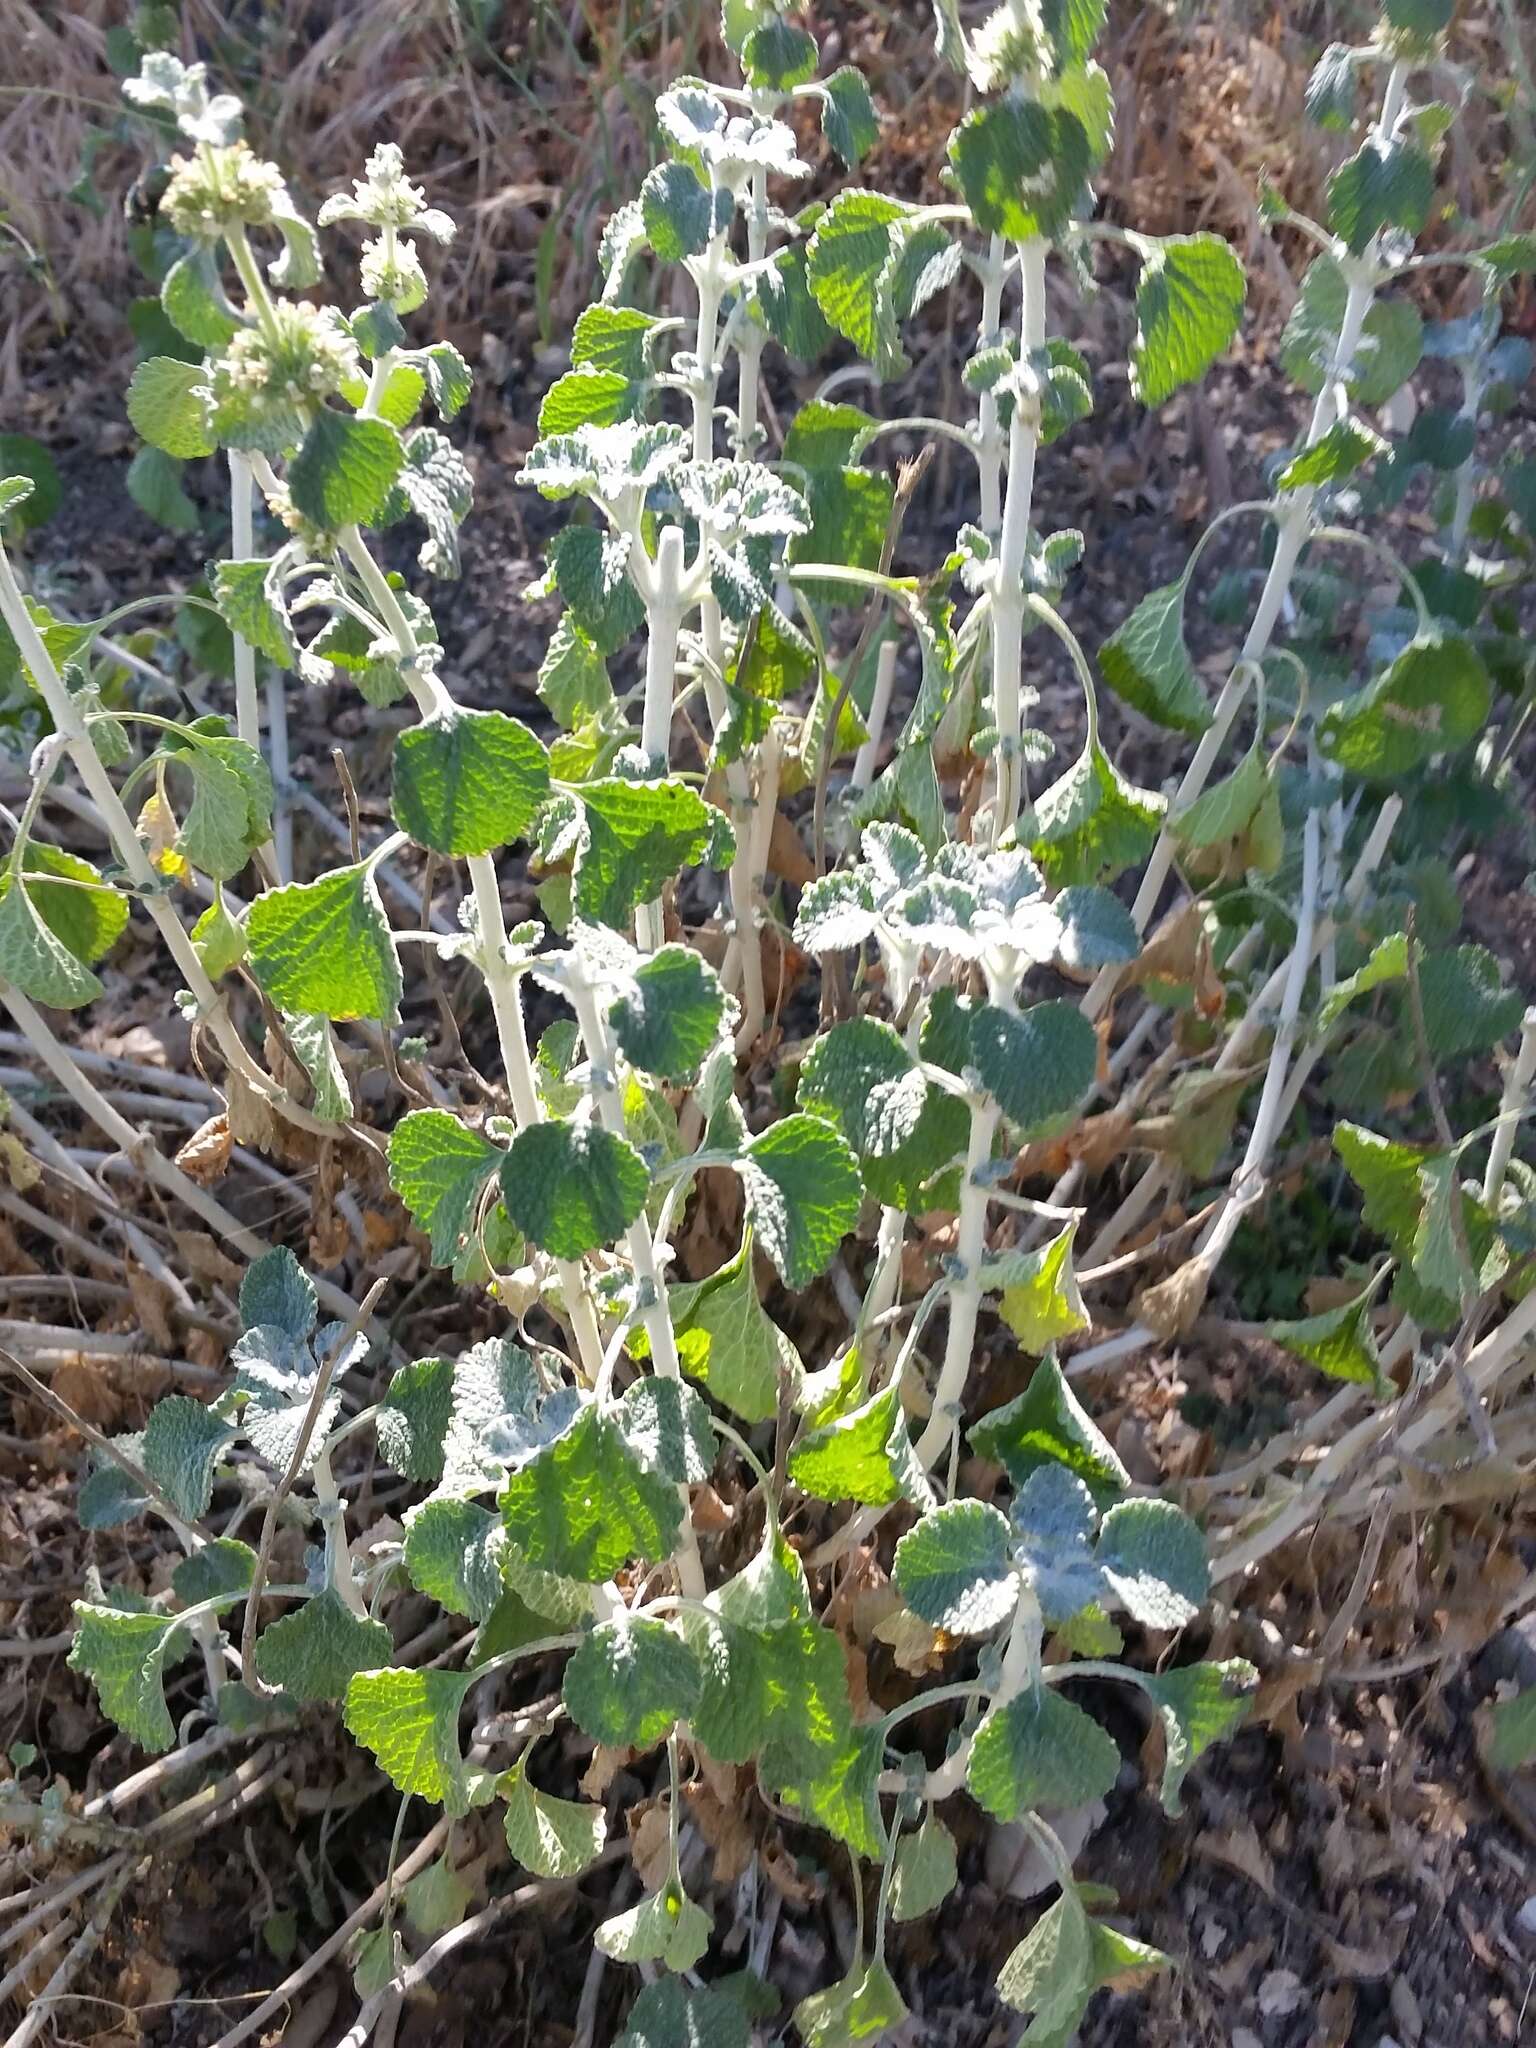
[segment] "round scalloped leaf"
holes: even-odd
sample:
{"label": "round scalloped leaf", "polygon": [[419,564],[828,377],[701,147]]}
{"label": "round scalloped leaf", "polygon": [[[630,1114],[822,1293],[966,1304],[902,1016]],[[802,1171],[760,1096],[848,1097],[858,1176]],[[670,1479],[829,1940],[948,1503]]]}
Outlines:
{"label": "round scalloped leaf", "polygon": [[397,824],[421,845],[448,856],[472,856],[494,852],[525,835],[550,787],[549,760],[543,745],[521,722],[501,712],[453,710],[403,731],[394,742],[392,810]]}
{"label": "round scalloped leaf", "polygon": [[1093,152],[1087,133],[1074,113],[1012,95],[967,114],[950,138],[948,155],[972,215],[979,228],[1016,242],[1056,234],[1066,223],[1090,170]]}
{"label": "round scalloped leaf", "polygon": [[394,1652],[391,1634],[385,1624],[356,1615],[335,1590],[329,1588],[272,1624],[263,1633],[256,1646],[256,1668],[263,1680],[301,1702],[342,1699],[355,1672],[379,1670]]}
{"label": "round scalloped leaf", "polygon": [[677,1721],[688,1718],[699,1701],[703,1680],[696,1654],[685,1640],[662,1621],[625,1617],[597,1626],[583,1640],[566,1665],[561,1695],[574,1723],[595,1740],[609,1747],[646,1749],[663,1740]]}
{"label": "round scalloped leaf", "polygon": [[640,1214],[650,1190],[650,1175],[639,1152],[629,1142],[594,1123],[552,1119],[519,1132],[501,1163],[500,1180],[503,1201],[513,1222],[534,1243],[559,1258],[576,1259],[619,1238]]}
{"label": "round scalloped leaf", "polygon": [[1172,1502],[1145,1497],[1121,1502],[1109,1509],[1102,1522],[1095,1556],[1110,1586],[1133,1618],[1144,1626],[1165,1630],[1178,1629],[1194,1619],[1209,1594],[1209,1572],[1204,1540],[1195,1522]]}
{"label": "round scalloped leaf", "polygon": [[155,356],[140,363],[133,373],[127,396],[128,416],[143,441],[178,459],[191,459],[213,453],[215,445],[205,426],[207,371],[202,363],[187,363],[175,357]]}
{"label": "round scalloped leaf", "polygon": [[981,1501],[957,1500],[936,1507],[900,1539],[895,1554],[893,1579],[907,1604],[921,1619],[953,1636],[986,1634],[1009,1619],[1018,1601],[1018,1582],[1010,1554],[1010,1531],[1005,1517]]}
{"label": "round scalloped leaf", "polygon": [[609,1023],[619,1047],[632,1066],[663,1080],[679,1083],[692,1080],[718,1040],[725,1009],[725,994],[714,971],[692,949],[677,944],[661,947],[636,970],[631,983],[609,1011]]}
{"label": "round scalloped leaf", "polygon": [[1319,748],[1346,771],[1372,781],[1389,781],[1410,774],[1435,756],[1468,744],[1483,729],[1492,704],[1492,686],[1485,667],[1470,642],[1458,637],[1413,642],[1367,687],[1331,707],[1319,723]]}
{"label": "round scalloped leaf", "polygon": [[1042,1132],[1074,1112],[1094,1082],[1099,1048],[1096,1033],[1075,1004],[1062,1000],[1038,1004],[1019,1014],[988,1004],[977,1009],[970,1020],[971,1059],[982,1082],[1009,1120],[1026,1135]]}
{"label": "round scalloped leaf", "polygon": [[1040,1807],[1057,1808],[1088,1804],[1112,1790],[1122,1765],[1118,1746],[1097,1721],[1047,1686],[1017,1695],[1003,1707],[988,1712],[977,1732],[967,1767],[967,1786],[980,1805],[996,1818],[1007,1822]]}
{"label": "round scalloped leaf", "polygon": [[317,526],[329,530],[373,520],[381,512],[407,457],[401,434],[381,419],[360,418],[324,407],[314,421],[287,474],[294,507]]}
{"label": "round scalloped leaf", "polygon": [[788,1288],[805,1288],[831,1263],[844,1236],[856,1226],[863,1191],[858,1169],[848,1145],[831,1125],[811,1115],[794,1114],[773,1124],[751,1142],[739,1164],[754,1232]]}
{"label": "round scalloped leaf", "polygon": [[676,1483],[648,1468],[630,1434],[625,1413],[588,1404],[568,1429],[509,1476],[499,1498],[504,1527],[529,1562],[542,1571],[592,1584],[607,1578],[635,1557],[651,1562],[670,1553],[683,1513]]}

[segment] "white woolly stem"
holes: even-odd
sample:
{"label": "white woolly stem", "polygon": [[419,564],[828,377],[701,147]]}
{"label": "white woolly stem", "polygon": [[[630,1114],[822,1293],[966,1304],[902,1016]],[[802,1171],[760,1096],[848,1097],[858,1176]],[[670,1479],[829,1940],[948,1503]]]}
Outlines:
{"label": "white woolly stem", "polygon": [[[660,1376],[680,1383],[682,1375],[668,1297],[643,1213],[627,1230],[625,1241],[644,1306],[641,1311],[655,1369]],[[624,1114],[613,1065],[613,1052],[595,994],[589,986],[572,981],[566,987],[589,1058],[591,1090],[601,1125],[617,1137],[625,1136]],[[684,1509],[677,1556],[683,1595],[690,1600],[702,1599],[707,1589],[693,1527],[687,1485],[678,1487]]]}

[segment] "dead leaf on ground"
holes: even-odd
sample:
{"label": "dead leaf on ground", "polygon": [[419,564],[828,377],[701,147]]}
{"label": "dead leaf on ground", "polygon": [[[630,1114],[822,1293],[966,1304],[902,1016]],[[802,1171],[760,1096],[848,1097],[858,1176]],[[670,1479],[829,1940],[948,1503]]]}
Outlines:
{"label": "dead leaf on ground", "polygon": [[176,1154],[174,1163],[198,1185],[208,1187],[222,1179],[229,1167],[233,1146],[233,1138],[228,1115],[222,1112],[210,1118],[189,1137]]}

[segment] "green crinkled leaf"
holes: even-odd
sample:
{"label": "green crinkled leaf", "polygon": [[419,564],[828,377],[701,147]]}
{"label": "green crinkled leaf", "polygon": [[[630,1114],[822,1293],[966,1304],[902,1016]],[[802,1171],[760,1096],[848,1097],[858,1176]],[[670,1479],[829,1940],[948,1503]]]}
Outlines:
{"label": "green crinkled leaf", "polygon": [[643,378],[650,368],[649,345],[660,324],[656,317],[635,308],[598,303],[586,308],[575,322],[571,347],[572,366],[621,375],[629,383]]}
{"label": "green crinkled leaf", "polygon": [[792,355],[807,363],[817,361],[826,349],[833,331],[813,296],[808,275],[808,252],[805,243],[793,243],[778,251],[753,284],[753,303],[767,331]]}
{"label": "green crinkled leaf", "polygon": [[[405,458],[390,494],[378,516],[382,524],[390,524],[410,511],[427,527],[427,538],[418,552],[418,563],[429,574],[452,578],[460,573],[459,527],[473,503],[473,480],[461,452],[438,430],[420,426],[405,437]],[[416,379],[417,373],[407,369],[406,374]]]}
{"label": "green crinkled leaf", "polygon": [[725,995],[713,970],[689,947],[668,944],[653,954],[636,970],[626,990],[609,1010],[609,1023],[620,1049],[633,1066],[668,1082],[692,1081],[718,1040],[725,1009]]}
{"label": "green crinkled leaf", "polygon": [[209,455],[216,447],[206,428],[207,371],[201,363],[192,364],[170,356],[154,356],[138,364],[132,376],[127,397],[128,416],[141,439],[168,455],[183,460]]}
{"label": "green crinkled leaf", "polygon": [[1492,687],[1484,664],[1468,640],[1451,638],[1413,642],[1367,687],[1330,707],[1318,724],[1320,750],[1345,770],[1370,781],[1389,781],[1408,775],[1438,754],[1454,751],[1474,739],[1484,726],[1492,704]]}
{"label": "green crinkled leaf", "polygon": [[798,1385],[803,1367],[795,1347],[762,1308],[753,1271],[751,1231],[747,1230],[736,1256],[703,1281],[669,1286],[668,1300],[682,1367],[717,1400],[750,1424],[766,1421],[777,1412],[780,1382],[787,1375],[792,1387]]}
{"label": "green crinkled leaf", "polygon": [[1201,378],[1238,333],[1247,287],[1241,262],[1228,243],[1214,234],[1169,237],[1153,244],[1146,254],[1136,295],[1138,327],[1131,354],[1132,394],[1147,406],[1159,406],[1183,385]]}
{"label": "green crinkled leaf", "polygon": [[60,941],[40,915],[27,885],[17,886],[14,870],[9,870],[4,894],[0,898],[0,976],[32,999],[60,1009],[75,1009],[93,1000],[104,991],[102,981]]}
{"label": "green crinkled leaf", "polygon": [[521,1130],[500,1163],[502,1199],[513,1222],[535,1244],[561,1258],[575,1259],[620,1237],[643,1211],[651,1180],[642,1157],[629,1142],[594,1123],[553,1119]]}
{"label": "green crinkled leaf", "polygon": [[396,823],[420,844],[447,856],[489,854],[524,836],[549,790],[549,759],[540,741],[519,721],[500,712],[455,710],[402,731],[394,743],[392,808]]}
{"label": "green crinkled leaf", "polygon": [[1120,1748],[1096,1720],[1049,1687],[1027,1690],[985,1716],[976,1733],[966,1771],[967,1788],[981,1806],[999,1820],[1008,1821],[1040,1807],[1072,1807],[1102,1798],[1115,1784],[1121,1765]]}
{"label": "green crinkled leaf", "polygon": [[713,846],[716,815],[693,789],[676,781],[641,783],[606,780],[586,784],[579,793],[585,820],[585,835],[575,865],[573,906],[581,918],[625,931],[637,905],[655,900],[680,869],[701,864]]}
{"label": "green crinkled leaf", "polygon": [[958,1880],[957,1853],[954,1837],[936,1813],[930,1811],[917,1831],[903,1836],[898,1846],[892,1880],[890,1900],[891,1918],[898,1924],[918,1919],[935,1910],[952,1893]]}
{"label": "green crinkled leaf", "polygon": [[1091,1321],[1077,1283],[1072,1257],[1076,1225],[1069,1222],[1052,1240],[1030,1252],[1008,1252],[982,1261],[981,1284],[985,1290],[999,1290],[1001,1316],[1027,1352],[1042,1354],[1061,1338],[1088,1327]]}
{"label": "green crinkled leaf", "polygon": [[391,1376],[374,1422],[380,1455],[391,1470],[418,1482],[436,1482],[443,1474],[444,1440],[454,1413],[454,1365],[449,1359],[425,1356],[397,1369]]}
{"label": "green crinkled leaf", "polygon": [[1012,95],[968,113],[951,136],[948,157],[978,228],[1017,241],[1053,236],[1066,225],[1091,167],[1092,151],[1088,136],[1074,113]]}
{"label": "green crinkled leaf", "polygon": [[429,1940],[462,1922],[474,1894],[474,1888],[453,1868],[446,1855],[437,1859],[404,1885],[401,1897],[407,1919],[417,1933]]}
{"label": "green crinkled leaf", "polygon": [[269,838],[274,795],[270,772],[258,749],[221,729],[221,720],[202,720],[182,734],[166,735],[158,757],[175,763],[191,777],[192,798],[176,840],[176,847],[191,865],[214,880],[229,881],[243,869],[254,850]]}
{"label": "green crinkled leaf", "polygon": [[184,337],[203,349],[223,349],[238,330],[238,323],[220,306],[213,290],[217,275],[211,251],[196,245],[169,268],[160,289],[160,303],[169,320]]}
{"label": "green crinkled leaf", "polygon": [[638,1964],[661,1963],[674,1972],[692,1969],[707,1951],[713,1931],[713,1919],[675,1883],[669,1882],[662,1890],[600,1924],[593,1937],[596,1948],[613,1959]]}
{"label": "green crinkled leaf", "polygon": [[179,1660],[193,1648],[189,1632],[179,1626],[177,1618],[154,1612],[127,1611],[111,1605],[81,1600],[73,1604],[77,1632],[67,1660],[71,1669],[90,1677],[104,1713],[144,1750],[157,1755],[174,1744],[177,1731],[166,1706],[163,1681],[166,1663]]}
{"label": "green crinkled leaf", "polygon": [[1283,1348],[1308,1361],[1330,1377],[1341,1380],[1374,1385],[1380,1380],[1380,1360],[1371,1318],[1371,1307],[1377,1290],[1374,1285],[1354,1300],[1304,1319],[1269,1322],[1265,1333]]}
{"label": "green crinkled leaf", "polygon": [[1146,1627],[1168,1630],[1182,1627],[1196,1616],[1209,1594],[1209,1575],[1205,1544],[1196,1523],[1172,1502],[1151,1498],[1120,1501],[1106,1512],[1100,1530],[1095,1556],[1112,1590],[1133,1618]]}
{"label": "green crinkled leaf", "polygon": [[556,625],[540,669],[536,687],[540,697],[566,731],[579,726],[586,717],[602,713],[614,698],[605,660],[593,642],[568,613]]}
{"label": "green crinkled leaf", "polygon": [[881,1019],[855,1018],[839,1024],[816,1040],[801,1067],[796,1099],[801,1109],[835,1122],[857,1155],[868,1192],[884,1203],[910,1209],[921,1206],[924,1188],[965,1149],[969,1120],[965,1104],[947,1091],[923,1083],[899,1034]]}
{"label": "green crinkled leaf", "polygon": [[845,2048],[850,2044],[881,2039],[908,2017],[909,2010],[885,1964],[874,1960],[867,1965],[857,1965],[852,1975],[826,1990],[803,1999],[794,2009],[794,2021],[807,2048]]}
{"label": "green crinkled leaf", "polygon": [[648,1468],[634,1442],[623,1409],[586,1404],[563,1435],[539,1451],[509,1477],[499,1499],[504,1525],[521,1552],[540,1570],[592,1584],[608,1577],[634,1557],[650,1562],[670,1554],[683,1513],[676,1484]]}
{"label": "green crinkled leaf", "polygon": [[1031,834],[1030,850],[1051,886],[1108,882],[1144,859],[1154,843],[1167,805],[1162,797],[1126,782],[1100,746],[1089,746],[1073,766],[1037,800],[1023,830]]}
{"label": "green crinkled leaf", "polygon": [[172,1586],[178,1598],[189,1606],[220,1598],[235,1600],[245,1597],[254,1578],[257,1554],[250,1546],[235,1538],[219,1537],[203,1544],[179,1563],[172,1572]]}
{"label": "green crinkled leaf", "polygon": [[715,234],[728,225],[733,208],[729,193],[721,189],[713,196],[690,165],[680,162],[658,164],[649,174],[641,187],[640,206],[645,232],[655,254],[661,261],[681,261],[690,256],[702,254]]}
{"label": "green crinkled leaf", "polygon": [[[38,840],[28,840],[20,858],[26,893],[36,917],[76,960],[88,966],[101,961],[128,925],[129,899],[103,880],[98,869],[81,857]],[[0,898],[13,886],[10,866],[0,872]],[[56,877],[63,886],[51,886],[49,878]]]}
{"label": "green crinkled leaf", "polygon": [[449,1265],[470,1238],[480,1197],[505,1157],[501,1148],[490,1143],[448,1110],[430,1109],[409,1111],[396,1126],[389,1139],[389,1183],[408,1208],[414,1221],[431,1236],[433,1263]]}
{"label": "green crinkled leaf", "polygon": [[693,1986],[677,1976],[664,1976],[642,1987],[630,2012],[628,2023],[614,2048],[751,2048],[752,2030],[748,2009],[741,1996],[733,1995],[736,1984]]}
{"label": "green crinkled leaf", "polygon": [[1363,465],[1388,451],[1390,443],[1366,424],[1348,416],[1335,420],[1318,439],[1300,450],[1287,464],[1275,482],[1281,492],[1336,483],[1356,473]]}
{"label": "green crinkled leaf", "polygon": [[1022,2041],[1034,2048],[1068,2048],[1096,1985],[1092,1949],[1092,1927],[1076,1889],[1068,1888],[1039,1918],[1027,1937],[1011,1952],[998,1978],[998,1992],[1011,2007],[1034,2015]]}
{"label": "green crinkled leaf", "polygon": [[1536,1758],[1536,1688],[1527,1687],[1508,1699],[1494,1702],[1491,1712],[1491,1736],[1485,1753],[1488,1762],[1494,1769],[1507,1772],[1522,1769]]}
{"label": "green crinkled leaf", "polygon": [[633,386],[631,378],[618,370],[588,365],[579,366],[556,380],[542,400],[538,416],[539,437],[570,433],[585,425],[609,425],[633,413]]}
{"label": "green crinkled leaf", "polygon": [[521,1762],[499,1780],[497,1788],[505,1800],[504,1828],[508,1847],[519,1864],[539,1878],[567,1880],[581,1875],[601,1853],[607,1838],[607,1818],[602,1806],[557,1798],[530,1785]]}
{"label": "green crinkled leaf", "polygon": [[619,1617],[589,1631],[565,1667],[562,1697],[574,1723],[595,1740],[610,1747],[645,1749],[664,1739],[676,1722],[689,1718],[698,1702],[703,1682],[698,1660],[686,1640],[661,1620]]}
{"label": "green crinkled leaf", "polygon": [[1459,1164],[1451,1154],[1427,1160],[1418,1170],[1423,1203],[1412,1252],[1413,1276],[1427,1289],[1465,1306],[1476,1287],[1464,1241],[1458,1237],[1457,1225],[1462,1196]]}
{"label": "green crinkled leaf", "polygon": [[1053,1354],[1048,1354],[1036,1367],[1027,1389],[1010,1403],[986,1416],[968,1432],[974,1450],[1003,1464],[1016,1491],[1023,1487],[1032,1472],[1049,1463],[1060,1464],[1083,1481],[1100,1507],[1112,1504],[1130,1484],[1129,1475],[1111,1446],[1074,1396]]}
{"label": "green crinkled leaf", "polygon": [[1419,975],[1426,1038],[1430,1052],[1438,1061],[1487,1051],[1520,1028],[1525,1006],[1521,991],[1504,985],[1499,961],[1483,947],[1470,945],[1427,956],[1420,964]]}
{"label": "green crinkled leaf", "polygon": [[[1281,359],[1286,370],[1306,391],[1315,395],[1327,379],[1337,346],[1348,293],[1348,284],[1335,258],[1324,255],[1316,259],[1307,272],[1281,341]],[[1417,368],[1423,345],[1423,320],[1410,300],[1377,298],[1366,317],[1361,343],[1345,378],[1353,402],[1367,408],[1383,405]]]}
{"label": "green crinkled leaf", "polygon": [[256,1646],[257,1673],[270,1685],[282,1689],[299,1701],[337,1700],[345,1695],[354,1673],[379,1670],[393,1653],[393,1639],[385,1624],[355,1615],[336,1590],[329,1588],[265,1628]]}
{"label": "green crinkled leaf", "polygon": [[1149,592],[1100,650],[1100,665],[1105,678],[1120,698],[1159,726],[1191,734],[1204,732],[1211,724],[1210,704],[1190,662],[1184,636],[1185,583],[1181,580]]}
{"label": "green crinkled leaf", "polygon": [[819,57],[815,39],[803,28],[772,12],[744,38],[740,52],[741,66],[749,87],[788,92],[814,77]]}
{"label": "green crinkled leaf", "polygon": [[895,375],[906,362],[897,340],[895,308],[889,294],[878,289],[893,250],[893,225],[904,221],[910,209],[902,203],[875,192],[855,189],[840,193],[818,223],[807,253],[807,276],[817,304],[828,323],[847,338],[882,375]]}
{"label": "green crinkled leaf", "polygon": [[388,1669],[357,1672],[347,1686],[343,1719],[350,1733],[371,1752],[397,1789],[441,1806],[450,1817],[460,1817],[489,1796],[494,1782],[489,1775],[466,1765],[459,1740],[459,1717],[466,1693],[476,1681],[475,1671]]}
{"label": "green crinkled leaf", "polygon": [[1353,156],[1332,173],[1327,188],[1329,224],[1354,255],[1363,255],[1376,236],[1392,227],[1417,236],[1427,220],[1434,196],[1434,171],[1429,155],[1404,133],[1384,136],[1371,132]]}
{"label": "green crinkled leaf", "polygon": [[214,1469],[224,1451],[234,1440],[238,1432],[223,1418],[201,1402],[185,1395],[171,1394],[159,1401],[151,1412],[143,1432],[141,1462],[186,1521],[196,1523],[206,1512],[211,1498]]}
{"label": "green crinkled leaf", "polygon": [[926,1507],[933,1495],[912,1446],[898,1386],[892,1384],[849,1413],[804,1433],[789,1457],[788,1476],[805,1492],[830,1501],[855,1501],[882,1507],[904,1498]]}
{"label": "green crinkled leaf", "polygon": [[1181,1786],[1190,1768],[1207,1748],[1230,1735],[1247,1714],[1258,1675],[1253,1666],[1238,1657],[1221,1662],[1201,1663],[1153,1674],[1126,1668],[1126,1676],[1148,1694],[1156,1705],[1165,1733],[1166,1757],[1160,1794],[1166,1811],[1177,1814],[1181,1807]]}
{"label": "green crinkled leaf", "polygon": [[289,489],[296,509],[320,528],[328,530],[373,521],[381,512],[406,460],[405,444],[397,430],[380,419],[361,418],[325,408],[317,415],[287,473]]}
{"label": "green crinkled leaf", "polygon": [[407,1514],[404,1563],[412,1585],[451,1612],[482,1622],[494,1612],[504,1593],[503,1562],[507,1546],[506,1532],[495,1515],[473,1502],[438,1497],[419,1504]]}
{"label": "green crinkled leaf", "polygon": [[311,883],[292,884],[267,891],[252,904],[245,923],[251,970],[257,982],[281,1009],[338,1019],[364,1016],[390,1025],[398,1021],[403,986],[399,963],[371,868],[366,863],[341,867]]}
{"label": "green crinkled leaf", "polygon": [[823,82],[824,97],[821,113],[823,132],[829,145],[848,169],[853,170],[879,139],[879,120],[865,78],[853,65],[843,65]]}
{"label": "green crinkled leaf", "polygon": [[1011,1560],[1009,1524],[997,1510],[979,1501],[955,1500],[931,1510],[897,1544],[893,1576],[902,1597],[919,1618],[953,1636],[984,1635],[1008,1620],[1018,1601],[1018,1580]]}
{"label": "green crinkled leaf", "polygon": [[988,1004],[977,1007],[970,1019],[971,1060],[982,1082],[1008,1118],[1025,1136],[1044,1133],[1075,1112],[1092,1084],[1097,1070],[1098,1044],[1096,1033],[1076,1005],[1065,1000],[1037,1004],[1018,1014]]}
{"label": "green crinkled leaf", "polygon": [[147,516],[173,532],[196,533],[201,520],[198,507],[182,486],[183,465],[157,448],[146,446],[136,452],[125,478],[126,487],[131,498]]}
{"label": "green crinkled leaf", "polygon": [[1171,830],[1181,844],[1196,850],[1222,847],[1248,832],[1272,788],[1263,751],[1255,744],[1241,758],[1236,769],[1197,796],[1171,820]]}
{"label": "green crinkled leaf", "polygon": [[804,1288],[830,1264],[841,1242],[857,1222],[862,1192],[857,1166],[848,1147],[831,1125],[814,1116],[795,1114],[781,1119],[751,1141],[738,1164],[746,1194],[748,1211],[757,1239],[789,1288]]}
{"label": "green crinkled leaf", "polygon": [[[148,1504],[148,1496],[140,1485],[111,1454],[93,1448],[89,1454],[88,1469],[76,1497],[76,1514],[83,1530],[97,1531],[120,1527],[142,1515]],[[115,1449],[138,1464],[142,1451],[142,1432],[121,1433],[110,1440]]]}
{"label": "green crinkled leaf", "polygon": [[1307,117],[1318,126],[1332,132],[1347,133],[1353,124],[1357,95],[1358,66],[1364,53],[1347,44],[1335,42],[1328,45],[1312,70],[1305,89],[1304,100]]}
{"label": "green crinkled leaf", "polygon": [[211,980],[217,981],[246,957],[245,927],[230,915],[221,895],[217,895],[213,904],[200,915],[191,932],[191,939],[198,956]]}
{"label": "green crinkled leaf", "polygon": [[318,1299],[314,1283],[304,1272],[292,1250],[281,1245],[255,1259],[248,1268],[240,1285],[239,1308],[242,1327],[249,1330],[259,1326],[272,1326],[300,1345],[314,1333],[318,1317]]}
{"label": "green crinkled leaf", "polygon": [[296,668],[298,661],[298,647],[286,606],[276,557],[247,560],[223,560],[214,565],[213,589],[222,617],[233,632],[283,668]]}

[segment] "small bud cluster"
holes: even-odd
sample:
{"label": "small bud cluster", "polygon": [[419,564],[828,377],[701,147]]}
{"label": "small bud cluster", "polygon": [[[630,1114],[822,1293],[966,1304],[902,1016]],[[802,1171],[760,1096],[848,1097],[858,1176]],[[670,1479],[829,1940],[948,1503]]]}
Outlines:
{"label": "small bud cluster", "polygon": [[446,214],[427,205],[423,189],[404,176],[402,151],[388,142],[377,147],[367,162],[365,178],[354,182],[353,195],[337,194],[323,205],[317,218],[321,227],[345,220],[358,220],[382,230],[378,238],[366,242],[362,256],[362,281],[368,296],[402,315],[418,308],[427,296],[427,282],[417,249],[402,233],[425,234],[444,245],[453,237],[454,225]]}
{"label": "small bud cluster", "polygon": [[998,91],[1018,82],[1035,80],[1051,69],[1051,46],[1043,21],[1038,0],[1005,0],[978,30],[972,42],[971,67],[975,82],[982,91]]}
{"label": "small bud cluster", "polygon": [[360,377],[360,357],[340,315],[333,309],[316,307],[306,301],[275,301],[271,327],[254,326],[240,330],[212,366],[211,378],[214,403],[220,409],[237,409],[247,419],[306,411]]}
{"label": "small bud cluster", "polygon": [[170,182],[162,202],[162,213],[177,232],[200,241],[213,241],[230,228],[269,225],[277,214],[291,212],[282,175],[276,165],[258,158],[246,143],[238,141],[221,148],[207,147],[194,158],[174,157]]}

